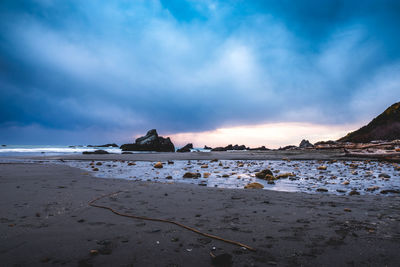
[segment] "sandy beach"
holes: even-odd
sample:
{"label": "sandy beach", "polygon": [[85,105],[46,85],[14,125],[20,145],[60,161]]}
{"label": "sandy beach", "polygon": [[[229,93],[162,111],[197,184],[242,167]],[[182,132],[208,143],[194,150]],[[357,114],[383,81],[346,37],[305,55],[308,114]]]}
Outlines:
{"label": "sandy beach", "polygon": [[[216,256],[226,253],[232,256],[233,266],[358,266],[362,265],[379,266],[397,266],[400,261],[398,250],[400,243],[400,197],[396,195],[373,195],[338,196],[330,194],[314,194],[279,192],[266,190],[224,189],[177,183],[163,183],[96,178],[83,170],[63,165],[43,163],[0,163],[1,201],[1,230],[0,259],[3,266],[43,266],[54,265],[77,266],[212,266],[211,252]],[[256,249],[255,252],[224,242],[204,237],[171,224],[134,219],[118,216],[109,211],[89,206],[88,202],[97,197],[117,191],[123,191],[117,195],[101,199],[98,203],[128,214],[171,220],[193,227],[200,231],[243,243]],[[113,159],[140,158],[144,160],[164,160],[179,157],[204,157],[209,159],[217,156],[198,153],[160,153],[156,154],[118,155],[92,155],[53,157],[53,159],[70,159],[89,160],[107,157]],[[219,153],[218,159],[239,157],[239,154]]]}
{"label": "sandy beach", "polygon": [[254,1],[190,0],[94,1],[4,0],[0,7],[0,267],[51,266],[225,267],[282,266],[353,266],[400,267],[400,42],[400,0],[378,1]]}

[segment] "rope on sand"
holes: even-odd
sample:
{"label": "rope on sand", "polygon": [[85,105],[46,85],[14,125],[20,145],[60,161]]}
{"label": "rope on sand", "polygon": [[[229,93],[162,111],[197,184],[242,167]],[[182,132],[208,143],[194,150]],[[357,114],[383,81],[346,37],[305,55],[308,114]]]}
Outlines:
{"label": "rope on sand", "polygon": [[119,192],[114,192],[109,194],[103,195],[92,200],[88,203],[88,205],[93,207],[105,209],[110,211],[117,215],[130,218],[144,220],[160,222],[172,224],[181,227],[198,234],[206,237],[218,240],[238,246],[245,248],[251,251],[256,251],[256,249],[242,243],[230,240],[225,239],[218,236],[213,235],[201,232],[200,231],[196,229],[177,222],[164,219],[153,218],[141,216],[132,215],[119,212],[110,207],[95,204],[95,202],[103,198],[113,196],[122,192],[124,191],[117,191]]}

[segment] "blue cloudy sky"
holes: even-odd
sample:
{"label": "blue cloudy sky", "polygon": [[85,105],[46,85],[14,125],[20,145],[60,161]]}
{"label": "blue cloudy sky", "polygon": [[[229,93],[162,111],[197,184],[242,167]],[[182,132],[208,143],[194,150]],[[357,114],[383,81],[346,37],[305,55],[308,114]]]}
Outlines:
{"label": "blue cloudy sky", "polygon": [[261,1],[238,0],[232,1],[202,0],[102,0],[30,0],[2,0],[0,4],[0,142],[12,144],[35,144],[52,143],[69,144],[111,142],[125,142],[151,128],[156,128],[164,135],[210,132],[222,128],[264,125],[279,123],[303,123],[321,126],[361,125],[384,110],[389,105],[400,100],[400,1],[351,1],[347,0]]}

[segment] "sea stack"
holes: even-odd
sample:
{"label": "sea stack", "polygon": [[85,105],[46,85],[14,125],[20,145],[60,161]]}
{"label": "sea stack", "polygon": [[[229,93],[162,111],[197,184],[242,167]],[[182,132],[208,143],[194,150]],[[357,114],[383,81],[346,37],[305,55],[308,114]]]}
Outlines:
{"label": "sea stack", "polygon": [[188,144],[181,148],[176,151],[179,152],[191,152],[191,149],[193,149],[193,145],[192,143],[188,143]]}
{"label": "sea stack", "polygon": [[135,143],[129,144],[125,144],[121,145],[122,152],[123,151],[144,151],[167,152],[175,152],[175,147],[169,137],[165,138],[158,135],[156,129],[151,129],[153,130],[149,130],[145,136],[140,137],[135,140]]}

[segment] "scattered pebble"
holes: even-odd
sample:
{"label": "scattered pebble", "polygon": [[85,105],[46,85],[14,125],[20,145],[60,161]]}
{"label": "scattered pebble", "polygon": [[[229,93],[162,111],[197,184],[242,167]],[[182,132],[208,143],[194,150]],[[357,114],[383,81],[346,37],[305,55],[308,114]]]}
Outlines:
{"label": "scattered pebble", "polygon": [[320,192],[328,192],[328,189],[324,188],[319,188],[315,191]]}
{"label": "scattered pebble", "polygon": [[365,190],[368,191],[372,192],[379,189],[381,187],[377,186],[371,186],[373,187],[369,187]]}
{"label": "scattered pebble", "polygon": [[156,162],[158,163],[154,164],[154,168],[163,168],[163,164],[160,162]]}
{"label": "scattered pebble", "polygon": [[354,190],[353,190],[348,194],[351,196],[356,195],[360,195],[360,193],[358,191]]}
{"label": "scattered pebble", "polygon": [[199,173],[198,173],[186,172],[183,176],[183,178],[198,178],[202,175]]}
{"label": "scattered pebble", "polygon": [[247,189],[261,189],[265,187],[261,184],[259,183],[254,182],[256,183],[251,183],[245,186],[244,188]]}

